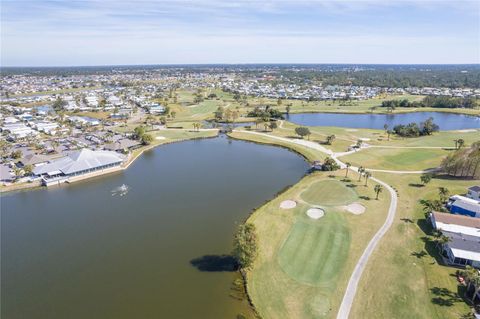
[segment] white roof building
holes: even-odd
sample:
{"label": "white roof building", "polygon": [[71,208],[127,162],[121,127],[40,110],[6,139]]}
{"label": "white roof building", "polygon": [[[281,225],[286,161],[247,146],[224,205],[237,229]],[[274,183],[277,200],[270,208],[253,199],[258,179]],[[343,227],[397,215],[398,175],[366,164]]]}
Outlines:
{"label": "white roof building", "polygon": [[84,148],[69,155],[52,161],[47,164],[41,166],[34,169],[34,175],[44,176],[47,178],[57,176],[76,176],[116,166],[122,164],[126,157],[118,153],[110,151],[95,151]]}

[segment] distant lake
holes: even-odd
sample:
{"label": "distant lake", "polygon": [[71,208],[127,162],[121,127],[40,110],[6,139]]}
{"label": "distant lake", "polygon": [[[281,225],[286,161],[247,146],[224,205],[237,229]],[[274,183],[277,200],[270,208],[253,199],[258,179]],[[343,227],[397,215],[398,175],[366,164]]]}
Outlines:
{"label": "distant lake", "polygon": [[291,114],[286,116],[287,120],[300,125],[311,126],[331,126],[355,128],[383,129],[386,123],[392,129],[395,125],[402,124],[407,124],[413,122],[419,123],[426,120],[431,117],[434,118],[434,122],[440,127],[440,130],[449,130],[476,129],[480,128],[480,117],[460,114],[437,112],[411,112],[413,113],[391,114],[356,114],[334,113],[307,113]]}
{"label": "distant lake", "polygon": [[[220,271],[225,264],[219,256],[230,253],[236,227],[245,220],[253,208],[258,207],[288,185],[295,184],[306,172],[308,165],[300,156],[285,149],[219,137],[160,146],[140,156],[126,171],[60,187],[1,195],[1,318],[91,319],[156,318],[235,318],[238,313],[248,314],[250,310],[246,302],[230,297],[232,282],[239,274],[229,271]],[[126,183],[130,190],[123,196],[111,191]],[[217,256],[205,259],[204,255]]]}

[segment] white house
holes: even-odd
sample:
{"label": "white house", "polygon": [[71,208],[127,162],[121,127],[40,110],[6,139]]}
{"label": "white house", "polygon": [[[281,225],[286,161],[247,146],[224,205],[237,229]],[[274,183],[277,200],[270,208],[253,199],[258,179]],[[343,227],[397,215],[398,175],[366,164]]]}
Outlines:
{"label": "white house", "polygon": [[468,190],[467,197],[475,200],[480,201],[480,186],[478,185],[474,185],[476,186],[469,187]]}

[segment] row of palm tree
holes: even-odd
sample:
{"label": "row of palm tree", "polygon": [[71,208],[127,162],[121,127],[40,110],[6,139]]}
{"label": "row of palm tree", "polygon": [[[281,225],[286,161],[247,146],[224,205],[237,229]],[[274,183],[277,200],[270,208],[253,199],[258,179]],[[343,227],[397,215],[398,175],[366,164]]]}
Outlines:
{"label": "row of palm tree", "polygon": [[[369,185],[368,184],[368,177],[369,179],[372,175],[371,172],[367,171],[366,169],[361,166],[358,169],[359,177],[358,181],[361,181],[362,175],[365,176],[365,186]],[[377,184],[376,186],[375,184],[374,190],[376,194],[376,199],[378,200],[379,195],[383,190],[383,186],[379,184]],[[350,166],[351,168],[351,164],[350,162],[346,162],[345,164],[346,168],[346,172],[345,177],[346,179],[348,176]]]}

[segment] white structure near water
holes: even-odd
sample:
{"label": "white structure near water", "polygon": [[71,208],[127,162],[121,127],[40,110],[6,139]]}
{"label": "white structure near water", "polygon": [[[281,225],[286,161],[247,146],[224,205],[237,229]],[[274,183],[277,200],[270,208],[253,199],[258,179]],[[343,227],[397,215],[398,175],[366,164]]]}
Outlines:
{"label": "white structure near water", "polygon": [[76,178],[82,176],[93,175],[93,173],[100,173],[120,166],[125,161],[126,157],[116,152],[108,151],[95,151],[85,148],[69,155],[55,160],[53,160],[46,164],[35,168],[34,170],[34,174],[42,178],[42,183],[47,186],[71,181]]}

